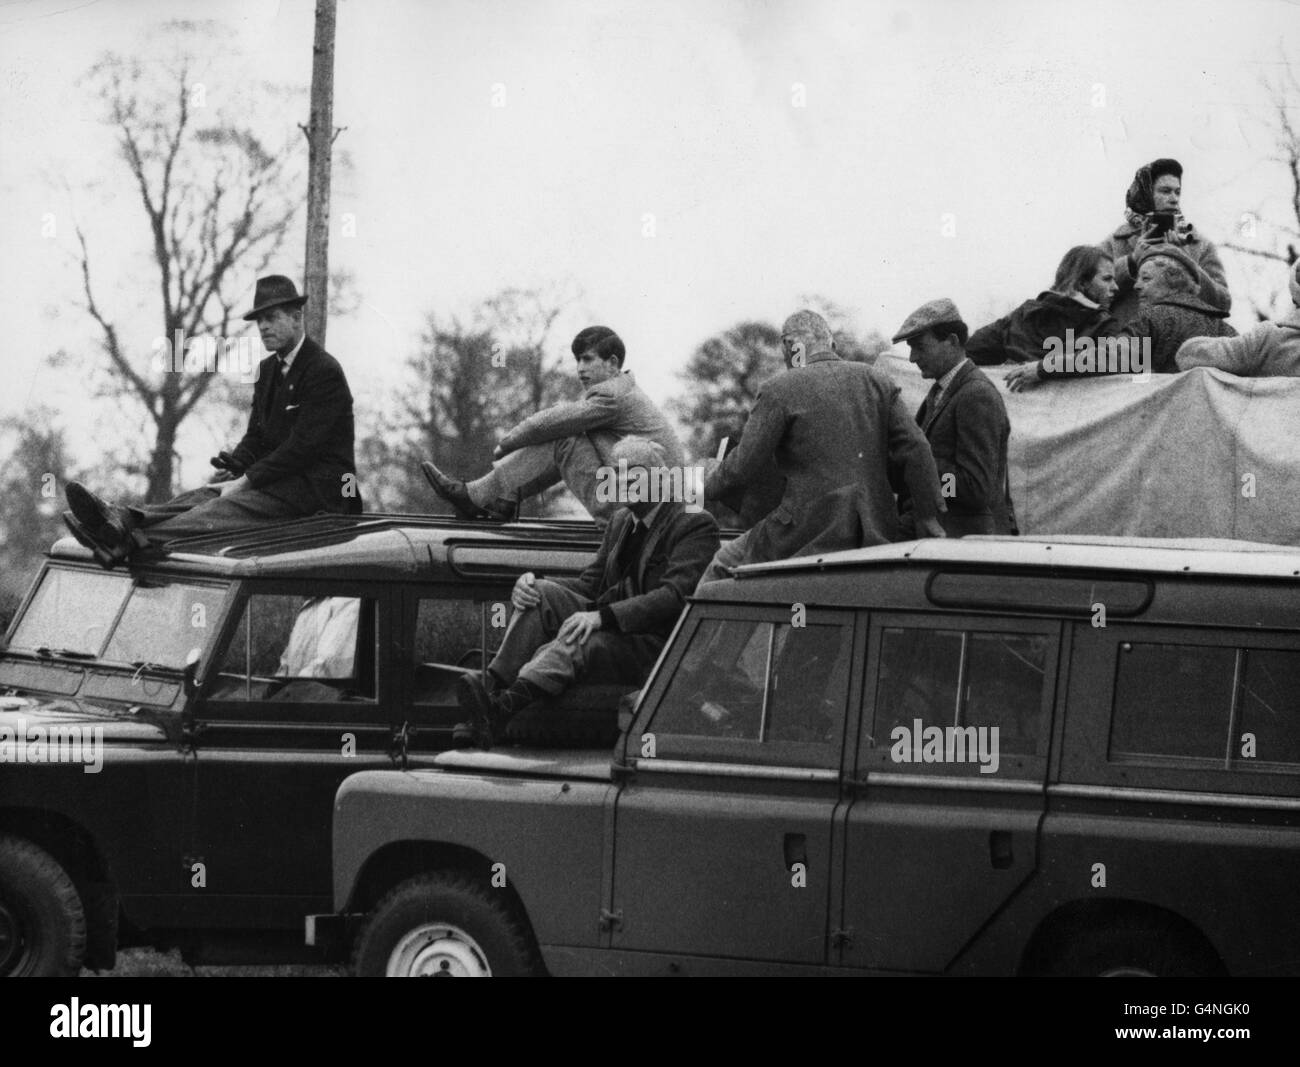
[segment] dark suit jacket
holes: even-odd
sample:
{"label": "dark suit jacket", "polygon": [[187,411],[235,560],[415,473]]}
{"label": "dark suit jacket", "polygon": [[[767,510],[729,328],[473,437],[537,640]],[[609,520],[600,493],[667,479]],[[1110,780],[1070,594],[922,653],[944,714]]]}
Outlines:
{"label": "dark suit jacket", "polygon": [[664,502],[650,527],[638,558],[628,567],[620,562],[620,549],[633,527],[633,513],[626,507],[618,509],[607,526],[596,558],[580,576],[555,580],[592,602],[595,607],[607,607],[619,631],[628,634],[650,634],[666,638],[680,615],[687,596],[691,594],[721,544],[716,523],[708,512],[688,513],[681,502]]}
{"label": "dark suit jacket", "polygon": [[300,503],[306,513],[321,509],[334,512],[361,511],[360,495],[344,496],[344,475],[353,475],[350,480],[355,491],[354,424],[351,394],[343,370],[335,358],[309,338],[305,338],[287,374],[281,376],[274,354],[260,362],[247,432],[232,453],[251,487]]}
{"label": "dark suit jacket", "polygon": [[[1010,425],[1003,399],[994,383],[970,361],[962,365],[932,411],[929,396],[917,411],[916,420],[929,441],[942,484],[952,487],[945,490],[947,514],[940,517],[946,533],[953,538],[969,534],[1005,534],[1013,532],[1014,516],[1009,495],[1007,453]],[[908,501],[903,502],[904,514],[909,511]]]}
{"label": "dark suit jacket", "polygon": [[[705,483],[705,498],[722,498],[730,491],[762,480],[773,460],[786,481],[780,504],[751,530],[747,558],[755,562],[806,554],[814,544],[819,552],[896,541],[899,530],[895,492],[906,484],[922,515],[935,516],[942,507],[935,464],[923,434],[902,403],[899,389],[886,375],[865,364],[847,362],[828,352],[812,354],[805,366],[790,369],[764,384],[746,423],[740,444],[711,472]],[[828,537],[827,516],[845,537]],[[839,512],[851,506],[852,516]]]}

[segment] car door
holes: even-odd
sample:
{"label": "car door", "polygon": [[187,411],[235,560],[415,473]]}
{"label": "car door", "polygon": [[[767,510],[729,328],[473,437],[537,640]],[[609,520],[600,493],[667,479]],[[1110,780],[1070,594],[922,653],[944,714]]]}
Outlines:
{"label": "car door", "polygon": [[635,768],[616,799],[610,947],[620,951],[723,959],[739,970],[747,964],[826,964],[829,909],[837,882],[832,851],[832,824],[839,804],[845,708],[854,662],[854,619],[850,612],[810,609],[793,619],[791,609],[704,604],[692,606],[627,736],[625,760]]}
{"label": "car door", "polygon": [[248,928],[296,926],[306,912],[328,907],[330,896],[330,827],[335,793],[343,778],[357,770],[394,767],[392,710],[399,702],[391,671],[393,595],[384,585],[316,581],[247,583],[231,616],[212,670],[203,679],[194,723],[197,776],[195,863],[201,864],[202,884],[194,887],[210,923]]}
{"label": "car door", "polygon": [[1039,824],[1042,820],[1060,627],[1056,620],[877,612],[871,614],[855,773],[856,796],[845,823],[845,886],[837,962],[850,967],[915,972],[942,972],[1035,870]]}

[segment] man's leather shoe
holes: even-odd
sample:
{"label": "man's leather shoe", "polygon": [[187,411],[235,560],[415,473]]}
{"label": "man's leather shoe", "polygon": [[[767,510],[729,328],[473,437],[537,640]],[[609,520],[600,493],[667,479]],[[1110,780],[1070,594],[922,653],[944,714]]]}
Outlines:
{"label": "man's leather shoe", "polygon": [[430,461],[422,461],[420,465],[424,477],[439,496],[450,504],[462,518],[477,521],[491,520],[500,521],[509,521],[514,518],[513,509],[509,513],[490,508],[481,507],[473,502],[464,483],[445,475]]}
{"label": "man's leather shoe", "polygon": [[490,750],[498,736],[504,733],[504,725],[492,696],[488,692],[478,674],[470,673],[461,676],[456,685],[456,693],[459,706],[467,715],[467,720],[456,724],[453,730],[453,743],[458,747],[474,747],[484,750]]}
{"label": "man's leather shoe", "polygon": [[120,552],[109,548],[97,542],[71,512],[63,512],[63,520],[74,538],[83,546],[91,550],[97,563],[105,569],[112,569],[116,564],[123,562],[124,558]]}
{"label": "man's leather shoe", "polygon": [[65,494],[72,516],[93,541],[111,551],[119,552],[124,560],[136,545],[138,540],[134,537],[135,523],[128,509],[107,503],[78,482],[68,482]]}

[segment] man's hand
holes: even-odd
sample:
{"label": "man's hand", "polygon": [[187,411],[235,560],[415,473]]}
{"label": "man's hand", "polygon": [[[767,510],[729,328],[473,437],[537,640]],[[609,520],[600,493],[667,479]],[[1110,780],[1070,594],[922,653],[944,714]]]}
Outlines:
{"label": "man's hand", "polygon": [[567,618],[561,626],[556,637],[566,644],[584,644],[594,631],[601,629],[601,620],[599,611],[589,611],[585,612],[577,612]]}
{"label": "man's hand", "polygon": [[248,488],[248,481],[246,476],[241,476],[232,480],[224,481],[216,481],[209,483],[209,487],[216,488],[222,497],[241,490]]}
{"label": "man's hand", "polygon": [[1031,363],[1018,366],[1007,373],[1004,378],[1011,392],[1019,392],[1034,388],[1042,384],[1042,379],[1038,376],[1038,363]]}
{"label": "man's hand", "polygon": [[524,611],[536,606],[540,603],[541,597],[535,587],[535,575],[530,571],[520,576],[512,590],[511,602],[516,611]]}
{"label": "man's hand", "polygon": [[936,517],[918,519],[917,525],[917,538],[945,538],[946,534],[940,520]]}

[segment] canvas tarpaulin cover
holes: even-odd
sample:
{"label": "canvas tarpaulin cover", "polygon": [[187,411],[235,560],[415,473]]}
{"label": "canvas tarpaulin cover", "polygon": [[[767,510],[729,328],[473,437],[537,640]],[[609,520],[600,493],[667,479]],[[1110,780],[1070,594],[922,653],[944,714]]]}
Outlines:
{"label": "canvas tarpaulin cover", "polygon": [[[1049,382],[1021,393],[1009,393],[1002,379],[1008,367],[981,368],[1000,387],[1011,423],[1009,458],[1012,495],[1021,533],[1172,537],[1226,538],[1300,546],[1300,378],[1244,378],[1204,368],[1168,375],[1092,377]],[[916,412],[931,385],[912,364],[888,355],[877,364],[901,386],[909,412]]]}

